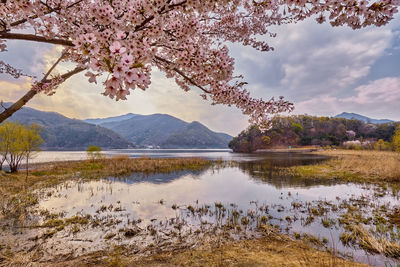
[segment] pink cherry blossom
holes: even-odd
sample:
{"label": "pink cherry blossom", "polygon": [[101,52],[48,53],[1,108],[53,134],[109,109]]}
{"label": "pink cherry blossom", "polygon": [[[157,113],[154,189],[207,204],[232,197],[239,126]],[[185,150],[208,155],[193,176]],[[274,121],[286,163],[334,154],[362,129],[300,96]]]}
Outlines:
{"label": "pink cherry blossom", "polygon": [[120,42],[116,41],[110,46],[110,51],[114,54],[123,54],[126,50],[126,48],[121,46]]}
{"label": "pink cherry blossom", "polygon": [[[74,69],[61,75],[51,76],[51,71],[39,82],[34,82],[32,91],[53,94],[56,87],[64,80],[82,71],[86,72],[89,82],[96,82],[96,77],[104,73],[107,78],[103,84],[105,90],[103,94],[117,100],[124,100],[136,87],[146,91],[151,82],[151,72],[156,69],[165,73],[167,78],[172,78],[183,90],[188,91],[195,87],[202,91],[201,97],[210,100],[212,104],[234,105],[250,117],[251,122],[264,123],[270,114],[293,110],[293,105],[282,98],[265,100],[252,98],[245,88],[246,84],[240,76],[234,76],[234,60],[230,55],[226,43],[240,43],[261,51],[270,51],[274,49],[261,36],[276,37],[269,29],[273,26],[297,22],[311,17],[320,23],[328,22],[333,26],[347,26],[353,29],[357,29],[371,25],[380,26],[387,24],[398,11],[400,0],[355,1],[317,0],[275,0],[271,1],[251,0],[157,0],[153,1],[145,0],[28,0],[6,0],[0,2],[0,51],[6,51],[7,39],[15,39],[48,43],[65,47],[59,61],[67,61],[76,65]],[[16,72],[5,63],[1,63],[0,70],[12,74]],[[0,122],[7,118],[0,114]],[[35,33],[30,35],[24,32]]]}
{"label": "pink cherry blossom", "polygon": [[133,62],[133,56],[129,54],[125,54],[124,56],[123,54],[122,60],[121,60],[123,64],[130,66]]}
{"label": "pink cherry blossom", "polygon": [[91,83],[93,83],[97,84],[96,76],[98,75],[93,74],[93,73],[89,71],[85,73],[85,76],[89,77],[89,80],[87,80]]}

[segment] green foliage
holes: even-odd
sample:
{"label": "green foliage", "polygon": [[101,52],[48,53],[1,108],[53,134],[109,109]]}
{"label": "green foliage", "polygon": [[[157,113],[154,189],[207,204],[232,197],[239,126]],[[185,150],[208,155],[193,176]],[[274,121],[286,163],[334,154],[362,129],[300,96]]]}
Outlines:
{"label": "green foliage", "polygon": [[18,171],[19,166],[22,160],[25,159],[28,165],[28,159],[32,157],[34,152],[39,150],[39,148],[43,141],[39,134],[41,129],[36,125],[25,126],[17,122],[6,122],[0,125],[0,169],[6,160],[9,165],[11,173]]}
{"label": "green foliage", "polygon": [[101,147],[94,145],[92,145],[87,148],[87,155],[89,160],[93,161],[99,159],[101,159],[103,157],[101,153],[102,150]]}
{"label": "green foliage", "polygon": [[254,125],[252,126],[251,126],[246,130],[240,133],[239,136],[235,138],[229,143],[229,147],[235,152],[250,153],[255,151],[258,149],[266,148],[269,144],[271,139],[270,137],[264,135],[258,126]]}
{"label": "green foliage", "polygon": [[300,123],[296,122],[297,123],[292,123],[292,127],[293,131],[297,134],[299,134],[303,131],[303,127]]}
{"label": "green foliage", "polygon": [[[279,116],[272,118],[266,131],[260,131],[257,126],[252,126],[233,139],[229,145],[235,152],[252,152],[258,149],[273,147],[304,146],[315,145],[323,147],[330,146],[341,146],[346,142],[352,140],[359,140],[359,143],[353,143],[349,142],[346,146],[346,148],[359,150],[364,149],[391,150],[391,146],[389,143],[395,131],[396,123],[389,123],[376,125],[353,119],[322,117],[316,117],[305,115],[283,117]],[[398,143],[400,151],[400,136]],[[374,145],[375,139],[379,141]],[[269,140],[264,143],[263,140]]]}
{"label": "green foliage", "polygon": [[400,152],[400,125],[398,125],[393,136],[392,141],[392,146],[394,150],[394,151],[399,152]]}
{"label": "green foliage", "polygon": [[269,145],[271,142],[271,138],[270,137],[265,135],[266,136],[263,136],[261,137],[262,141],[265,145]]}
{"label": "green foliage", "polygon": [[385,142],[383,139],[379,139],[373,146],[374,150],[384,151],[386,150],[390,150],[391,148],[391,144],[389,142]]}

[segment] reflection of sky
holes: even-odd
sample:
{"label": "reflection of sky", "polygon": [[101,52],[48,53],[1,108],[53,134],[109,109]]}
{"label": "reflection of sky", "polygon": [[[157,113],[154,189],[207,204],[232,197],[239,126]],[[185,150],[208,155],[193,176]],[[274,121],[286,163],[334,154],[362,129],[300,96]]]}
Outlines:
{"label": "reflection of sky", "polygon": [[[103,151],[102,153],[108,156],[125,155],[134,158],[145,156],[153,158],[172,158],[195,157],[199,157],[212,160],[223,159],[221,160],[252,161],[262,159],[268,159],[277,161],[300,160],[317,159],[322,157],[315,155],[311,155],[307,156],[296,153],[292,155],[285,153],[280,154],[278,153],[256,153],[252,154],[232,153],[230,149],[177,149],[173,150],[169,149],[124,149],[122,150],[117,150]],[[60,161],[83,160],[87,158],[87,154],[86,151],[41,151],[31,161],[32,163],[36,163],[56,161]]]}
{"label": "reflection of sky", "polygon": [[[317,200],[336,201],[336,197],[347,198],[353,195],[358,196],[363,194],[370,195],[374,192],[355,185],[342,184],[327,186],[315,186],[307,188],[289,187],[280,189],[269,183],[261,183],[251,179],[236,168],[227,168],[217,171],[209,170],[200,175],[185,174],[185,175],[176,174],[177,179],[172,179],[169,173],[166,183],[149,183],[145,177],[142,182],[128,183],[117,180],[104,180],[79,183],[70,182],[57,188],[57,192],[50,198],[41,202],[41,207],[56,211],[64,211],[71,215],[81,211],[84,213],[93,212],[103,205],[109,206],[111,203],[114,207],[121,206],[128,213],[135,213],[140,219],[164,218],[175,214],[171,208],[172,204],[185,205],[194,205],[198,201],[199,205],[220,202],[227,204],[233,203],[238,204],[242,209],[251,208],[250,201],[257,201],[261,204],[289,204],[295,199],[302,201],[312,201]],[[292,197],[287,199],[280,199],[281,195],[287,197],[289,191]],[[160,200],[164,200],[164,205],[160,204]],[[399,201],[393,199],[394,203]]]}
{"label": "reflection of sky", "polygon": [[[303,225],[301,217],[306,218],[308,214],[291,209],[291,202],[314,203],[318,201],[325,201],[338,204],[337,196],[344,200],[367,195],[376,205],[399,205],[400,200],[389,195],[375,200],[373,187],[369,188],[351,184],[317,185],[305,188],[299,187],[298,180],[293,188],[288,182],[282,189],[282,184],[274,185],[274,180],[266,182],[250,176],[236,167],[232,167],[216,170],[210,169],[205,171],[192,174],[186,171],[166,175],[164,182],[161,174],[145,177],[140,175],[119,179],[110,179],[78,183],[72,181],[57,187],[52,196],[40,201],[40,207],[47,209],[52,212],[64,212],[68,218],[78,213],[84,215],[89,214],[100,218],[111,217],[118,218],[126,222],[128,218],[132,220],[141,219],[148,223],[152,219],[164,220],[185,214],[184,208],[188,205],[195,207],[209,205],[213,208],[216,202],[221,203],[228,207],[233,203],[238,205],[238,209],[245,211],[256,208],[255,204],[250,202],[257,201],[258,208],[266,203],[270,208],[270,214],[275,218],[282,218],[282,221],[274,219],[270,222],[280,225],[284,229],[289,226],[291,231],[310,233],[320,238],[324,237],[333,242],[339,251],[349,251],[340,242],[339,238],[342,228],[325,228],[321,226],[321,217],[315,217],[315,221],[307,226]],[[349,250],[360,260],[367,261],[364,250]],[[293,218],[294,214],[300,219],[289,225],[285,220],[287,215]],[[103,212],[96,212],[103,205],[108,207],[112,204],[113,209]],[[183,209],[175,211],[171,208],[175,203]],[[277,205],[282,206],[286,209],[282,212],[276,211]],[[329,213],[328,218],[336,218],[342,211],[337,214]],[[379,261],[384,259],[375,255],[374,260]],[[120,206],[123,211],[112,211]],[[187,218],[192,223],[197,224],[196,220]]]}

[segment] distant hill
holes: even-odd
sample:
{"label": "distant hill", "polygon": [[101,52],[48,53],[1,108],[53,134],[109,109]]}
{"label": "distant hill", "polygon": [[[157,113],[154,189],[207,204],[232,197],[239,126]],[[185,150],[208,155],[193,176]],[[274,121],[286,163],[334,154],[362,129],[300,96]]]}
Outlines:
{"label": "distant hill", "polygon": [[161,144],[161,146],[166,148],[183,147],[181,148],[189,147],[193,147],[193,143],[197,148],[203,148],[218,147],[227,148],[227,144],[232,140],[232,137],[226,134],[222,133],[216,133],[212,131],[200,123],[196,121],[186,125],[178,131],[175,132],[168,136]]}
{"label": "distant hill", "polygon": [[83,121],[85,122],[93,124],[98,125],[105,123],[112,122],[117,122],[132,118],[133,117],[137,115],[135,114],[130,113],[123,115],[119,116],[104,118],[87,119]]}
{"label": "distant hill", "polygon": [[[358,140],[360,142],[352,145],[355,148],[361,148],[361,144],[365,148],[371,149],[376,141],[381,139],[385,142],[391,142],[396,128],[400,123],[391,122],[393,123],[370,124],[358,119],[349,119],[339,117],[320,117],[305,115],[294,115],[290,116],[277,116],[272,118],[269,124],[269,128],[265,130],[256,126],[252,126],[244,130],[229,143],[229,147],[235,152],[252,152],[263,149],[285,148],[309,146],[317,146],[321,147],[332,146],[336,147],[347,146],[345,142]],[[387,148],[390,146],[384,143]],[[354,116],[349,117],[354,118]]]}
{"label": "distant hill", "polygon": [[[24,124],[31,124],[35,123],[39,125],[44,129],[41,135],[44,141],[42,148],[46,150],[84,150],[90,145],[98,145],[104,149],[119,148],[125,148],[134,147],[133,144],[118,134],[110,130],[103,127],[91,124],[75,119],[71,119],[57,113],[40,111],[29,107],[24,107],[11,116],[7,121],[17,121]],[[6,102],[6,106],[11,104]]]}
{"label": "distant hill", "polygon": [[198,122],[189,123],[172,116],[165,114],[154,114],[152,115],[135,115],[130,118],[125,120],[100,123],[101,126],[112,130],[124,137],[138,146],[159,146],[163,148],[227,148],[228,144],[232,137],[226,134],[213,132],[205,126]]}
{"label": "distant hill", "polygon": [[365,123],[379,124],[388,123],[394,122],[394,121],[386,119],[373,119],[359,114],[343,112],[343,113],[337,115],[333,118],[337,118],[354,119],[359,120],[364,122]]}

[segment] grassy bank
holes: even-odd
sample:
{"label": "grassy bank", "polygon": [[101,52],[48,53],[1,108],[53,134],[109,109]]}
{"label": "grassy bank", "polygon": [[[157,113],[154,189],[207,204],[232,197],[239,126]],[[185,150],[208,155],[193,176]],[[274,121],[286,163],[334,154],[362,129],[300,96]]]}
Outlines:
{"label": "grassy bank", "polygon": [[111,176],[124,176],[135,172],[148,174],[157,173],[167,173],[184,170],[202,170],[211,165],[213,162],[198,158],[157,159],[144,157],[133,159],[126,157],[116,157],[93,161],[77,161],[46,163],[33,165],[28,177],[26,175],[24,171],[17,173],[12,173],[0,172],[0,220],[2,216],[17,218],[24,215],[29,207],[38,203],[38,196],[32,192],[36,189],[53,186],[69,180],[86,180],[99,179]]}
{"label": "grassy bank", "polygon": [[[136,266],[134,267],[155,266],[165,267],[182,266],[250,266],[322,266],[326,267],[341,266],[368,266],[368,265],[354,262],[337,257],[334,252],[319,251],[314,248],[307,242],[303,240],[295,240],[286,235],[280,234],[272,231],[266,226],[266,232],[262,238],[248,240],[215,242],[210,242],[194,249],[186,248],[177,248],[169,251],[157,252],[157,247],[152,251],[148,251],[149,256],[138,256],[131,253],[131,249],[124,247],[115,247],[107,251],[98,252],[74,258],[69,258],[52,262],[47,262],[46,266],[62,267],[71,266],[98,266],[121,267]],[[14,254],[13,257],[3,258],[5,265],[15,266],[16,265],[20,266],[28,264],[31,255]]]}
{"label": "grassy bank", "polygon": [[332,158],[322,163],[313,165],[291,167],[284,170],[285,173],[297,176],[306,179],[313,179],[317,178],[326,179],[336,179],[349,182],[358,182],[383,183],[387,182],[397,187],[400,186],[400,153],[381,151],[369,151],[363,150],[359,151],[351,150],[328,150],[324,151],[312,152],[319,154],[332,157]]}
{"label": "grassy bank", "polygon": [[28,179],[24,171],[17,173],[10,173],[0,172],[0,195],[7,195],[17,193],[29,188],[55,185],[64,181],[74,179],[97,179],[109,176],[122,176],[137,172],[148,174],[157,173],[166,173],[184,170],[200,170],[212,164],[212,162],[199,158],[158,159],[145,157],[133,159],[121,156],[101,160],[89,161],[80,161],[58,162],[45,163],[33,165],[28,177]]}
{"label": "grassy bank", "polygon": [[163,253],[150,257],[141,259],[130,263],[130,266],[225,266],[320,266],[367,266],[367,265],[344,260],[332,255],[331,253],[319,251],[312,248],[303,241],[295,241],[282,238],[263,238],[265,239],[246,240],[233,242],[229,242],[217,248],[205,248],[192,251],[185,251],[177,253]]}

